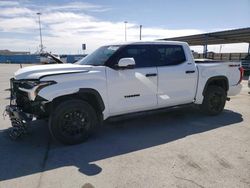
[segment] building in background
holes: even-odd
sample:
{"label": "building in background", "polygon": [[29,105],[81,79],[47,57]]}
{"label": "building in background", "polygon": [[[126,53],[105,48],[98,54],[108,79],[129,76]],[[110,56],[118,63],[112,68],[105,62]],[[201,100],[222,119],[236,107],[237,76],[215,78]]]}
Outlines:
{"label": "building in background", "polygon": [[0,50],[0,55],[29,55],[30,53],[31,52],[23,51],[11,51],[6,49],[4,50]]}

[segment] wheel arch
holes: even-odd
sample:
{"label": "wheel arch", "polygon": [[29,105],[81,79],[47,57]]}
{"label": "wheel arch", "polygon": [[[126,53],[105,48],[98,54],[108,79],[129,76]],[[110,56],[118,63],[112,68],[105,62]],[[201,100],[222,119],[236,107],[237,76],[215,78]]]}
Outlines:
{"label": "wheel arch", "polygon": [[226,76],[216,76],[209,78],[206,83],[202,93],[203,97],[204,96],[209,86],[213,85],[222,87],[227,92],[229,88],[229,84],[228,79]]}
{"label": "wheel arch", "polygon": [[54,108],[63,101],[73,99],[79,99],[83,100],[87,102],[95,109],[98,114],[102,114],[105,108],[105,105],[102,98],[100,94],[97,90],[90,88],[80,88],[78,92],[57,97],[52,100],[52,107]]}

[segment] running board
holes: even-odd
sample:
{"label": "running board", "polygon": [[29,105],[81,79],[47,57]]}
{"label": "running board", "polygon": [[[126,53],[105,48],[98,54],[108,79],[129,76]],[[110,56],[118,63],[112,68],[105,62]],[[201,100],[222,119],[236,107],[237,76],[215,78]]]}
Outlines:
{"label": "running board", "polygon": [[174,109],[179,109],[185,107],[196,106],[196,104],[192,103],[187,103],[189,104],[178,105],[169,107],[165,107],[157,109],[143,111],[135,112],[119,115],[109,117],[104,121],[109,121],[113,122],[114,121],[118,121],[126,119],[131,119],[142,116],[155,114],[158,113],[168,112]]}

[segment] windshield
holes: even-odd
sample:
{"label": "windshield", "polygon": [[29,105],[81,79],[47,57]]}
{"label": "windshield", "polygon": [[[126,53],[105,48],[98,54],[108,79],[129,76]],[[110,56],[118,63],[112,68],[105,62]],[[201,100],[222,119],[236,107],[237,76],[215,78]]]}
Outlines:
{"label": "windshield", "polygon": [[84,65],[95,65],[97,66],[104,65],[105,62],[118,50],[120,46],[118,45],[112,45],[108,46],[104,46],[99,48],[92,53],[88,55],[84,58],[75,63],[77,64]]}

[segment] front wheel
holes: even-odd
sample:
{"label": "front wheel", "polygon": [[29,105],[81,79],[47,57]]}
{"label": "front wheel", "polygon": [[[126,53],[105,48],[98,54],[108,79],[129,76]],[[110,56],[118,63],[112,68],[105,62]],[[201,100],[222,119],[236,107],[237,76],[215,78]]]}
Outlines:
{"label": "front wheel", "polygon": [[51,115],[49,122],[49,129],[51,134],[55,139],[64,144],[71,144],[69,145],[82,143],[84,141],[88,138],[89,134],[93,128],[97,123],[97,116],[95,111],[92,106],[87,103],[87,102],[80,100],[69,100],[64,102],[63,102],[57,106]]}
{"label": "front wheel", "polygon": [[203,104],[202,102],[201,107],[202,111],[209,115],[217,115],[223,111],[225,104],[227,95],[225,89],[222,88],[218,86],[209,86],[207,90],[204,95]]}

